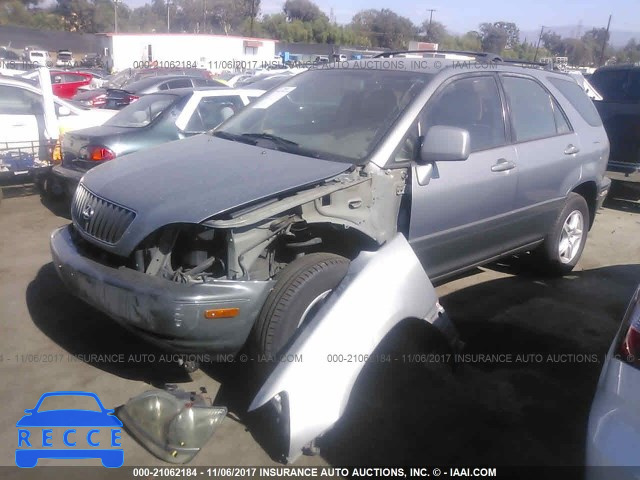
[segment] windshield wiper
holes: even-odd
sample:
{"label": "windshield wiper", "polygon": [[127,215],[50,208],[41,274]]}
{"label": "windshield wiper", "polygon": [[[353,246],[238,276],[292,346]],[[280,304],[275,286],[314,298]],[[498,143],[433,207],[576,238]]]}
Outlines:
{"label": "windshield wiper", "polygon": [[210,130],[210,134],[213,136],[233,141],[237,141],[240,139],[241,141],[240,135],[230,133],[223,131]]}
{"label": "windshield wiper", "polygon": [[245,138],[254,139],[258,140],[263,139],[272,141],[276,144],[291,147],[298,147],[299,144],[290,140],[274,135],[266,133],[244,133],[239,136]]}

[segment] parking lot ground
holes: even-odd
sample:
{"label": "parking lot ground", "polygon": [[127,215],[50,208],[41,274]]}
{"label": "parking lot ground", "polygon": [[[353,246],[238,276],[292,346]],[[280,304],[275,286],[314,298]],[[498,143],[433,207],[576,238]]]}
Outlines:
{"label": "parking lot ground", "polygon": [[[598,215],[582,259],[573,273],[553,280],[521,272],[517,261],[501,262],[437,287],[442,302],[465,341],[464,357],[451,356],[428,325],[415,321],[400,325],[377,350],[392,361],[368,364],[359,378],[343,419],[320,440],[321,456],[300,458],[298,465],[433,465],[437,464],[486,465],[578,465],[582,463],[588,412],[602,363],[634,288],[640,281],[640,202],[635,197],[610,200]],[[190,376],[173,363],[159,360],[164,352],[146,344],[71,295],[59,281],[50,260],[48,241],[51,230],[68,222],[61,207],[43,205],[39,197],[25,190],[6,192],[0,207],[0,369],[3,386],[0,390],[0,442],[7,447],[0,452],[0,465],[13,465],[17,433],[15,424],[26,408],[32,408],[42,393],[57,390],[83,390],[96,392],[109,409],[148,389],[166,383],[177,383],[189,391],[204,386],[219,404],[228,405],[230,414],[191,465],[275,465],[267,438],[247,430],[242,413],[246,387],[237,364],[209,365]],[[131,438],[123,432],[125,465],[164,465]],[[124,353],[126,361],[110,363],[88,355]],[[90,466],[98,462],[89,460],[76,463]],[[61,464],[53,459],[39,464]]]}

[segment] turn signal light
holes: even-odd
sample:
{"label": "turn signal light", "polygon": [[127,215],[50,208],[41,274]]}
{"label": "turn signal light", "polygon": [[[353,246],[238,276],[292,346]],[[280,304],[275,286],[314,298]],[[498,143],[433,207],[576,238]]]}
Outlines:
{"label": "turn signal light", "polygon": [[239,314],[239,308],[235,307],[227,308],[211,309],[204,311],[204,317],[207,319],[232,318]]}

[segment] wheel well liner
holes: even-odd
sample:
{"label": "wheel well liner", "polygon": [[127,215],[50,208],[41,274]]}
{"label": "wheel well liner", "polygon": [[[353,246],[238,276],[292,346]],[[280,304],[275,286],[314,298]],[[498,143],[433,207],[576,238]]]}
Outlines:
{"label": "wheel well liner", "polygon": [[576,187],[571,191],[580,194],[584,198],[587,203],[589,210],[590,217],[589,228],[590,230],[594,222],[597,205],[597,187],[595,181],[587,181]]}

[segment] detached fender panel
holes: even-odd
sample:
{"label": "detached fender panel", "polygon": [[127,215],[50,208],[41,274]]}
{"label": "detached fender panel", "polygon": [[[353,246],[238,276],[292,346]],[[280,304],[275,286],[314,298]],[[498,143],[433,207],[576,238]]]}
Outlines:
{"label": "detached fender panel", "polygon": [[[301,454],[304,446],[329,429],[343,414],[355,381],[366,362],[360,356],[370,355],[385,336],[393,327],[406,318],[421,318],[433,323],[442,318],[436,292],[411,247],[402,234],[398,234],[377,252],[362,252],[351,264],[346,276],[288,350],[287,357],[294,354],[299,361],[279,364],[258,393],[248,410],[255,410],[282,392],[286,393],[287,399],[282,414],[287,416],[289,425],[289,449],[286,459],[291,463]],[[336,355],[361,360],[357,362],[332,362]]]}

